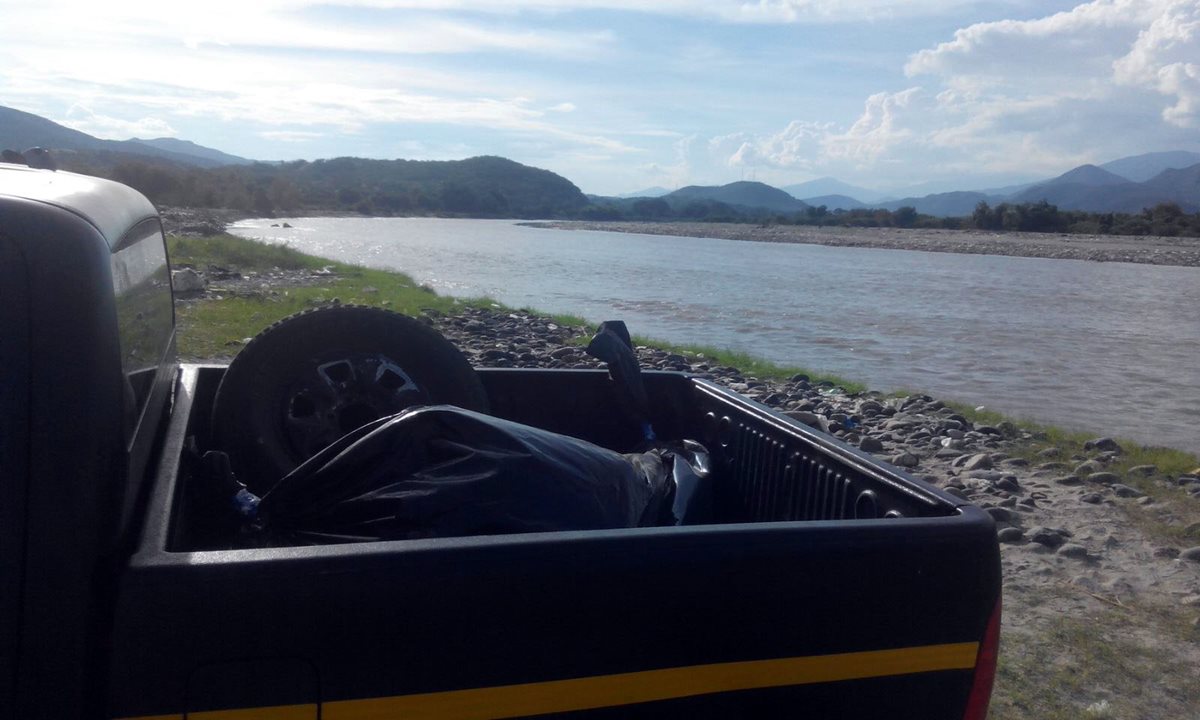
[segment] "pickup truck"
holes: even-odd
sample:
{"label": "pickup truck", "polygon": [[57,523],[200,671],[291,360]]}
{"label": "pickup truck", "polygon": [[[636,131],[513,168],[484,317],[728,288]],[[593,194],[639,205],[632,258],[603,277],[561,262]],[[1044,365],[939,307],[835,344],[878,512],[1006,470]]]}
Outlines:
{"label": "pickup truck", "polygon": [[[205,506],[189,502],[199,478],[190,454],[213,448],[210,415],[225,366],[177,362],[171,277],[161,223],[153,206],[137,192],[108,180],[0,163],[0,699],[0,718],[278,718],[752,718],[763,717],[981,719],[986,715],[998,650],[1001,584],[995,525],[983,511],[837,440],[703,379],[676,373],[644,373],[651,418],[660,438],[698,440],[709,449],[717,497],[712,521],[703,525],[511,534],[279,547],[214,546],[203,534]],[[617,423],[607,373],[587,370],[479,369],[493,415],[625,451],[638,443],[638,433]]]}

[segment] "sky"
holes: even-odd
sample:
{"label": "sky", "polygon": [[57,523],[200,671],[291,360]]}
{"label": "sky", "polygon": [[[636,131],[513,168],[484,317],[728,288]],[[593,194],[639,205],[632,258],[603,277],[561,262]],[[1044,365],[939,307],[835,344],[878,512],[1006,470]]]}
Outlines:
{"label": "sky", "polygon": [[103,138],[176,137],[260,161],[347,156],[443,160],[494,154],[559,173],[590,194],[621,194],[641,189],[752,180],[783,186],[828,176],[880,191],[978,189],[1051,177],[1079,165],[1164,149],[1200,151],[1200,0],[908,0],[902,3],[883,0],[531,0],[203,0],[185,4],[161,0],[0,0],[5,33],[0,48],[0,102]]}

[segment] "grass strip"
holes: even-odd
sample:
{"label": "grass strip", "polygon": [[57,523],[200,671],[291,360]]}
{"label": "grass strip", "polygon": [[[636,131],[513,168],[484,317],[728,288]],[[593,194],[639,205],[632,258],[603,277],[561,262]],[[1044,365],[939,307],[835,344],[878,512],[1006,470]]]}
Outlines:
{"label": "grass strip", "polygon": [[228,235],[199,238],[170,236],[167,242],[173,267],[189,266],[201,270],[218,268],[236,271],[246,278],[261,279],[261,289],[217,291],[218,298],[178,302],[176,310],[180,356],[189,359],[207,359],[229,357],[248,339],[275,322],[306,309],[334,303],[356,304],[382,307],[415,317],[428,309],[448,313],[473,305],[499,305],[486,298],[464,300],[440,296],[403,274],[333,261],[299,252],[286,246],[271,245]]}
{"label": "grass strip", "polygon": [[1123,610],[1093,611],[1079,617],[1064,616],[1032,624],[1022,630],[1004,631],[996,687],[988,717],[994,720],[1077,720],[1081,718],[1136,720],[1141,718],[1200,717],[1200,678],[1190,666],[1180,664],[1176,658],[1186,654],[1177,647],[1194,641],[1196,631],[1185,613],[1172,607],[1131,605]]}

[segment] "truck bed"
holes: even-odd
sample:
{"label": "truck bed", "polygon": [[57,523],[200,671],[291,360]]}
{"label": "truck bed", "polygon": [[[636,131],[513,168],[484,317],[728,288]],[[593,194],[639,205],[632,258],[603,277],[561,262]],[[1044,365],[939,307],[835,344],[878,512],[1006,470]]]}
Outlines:
{"label": "truck bed", "polygon": [[[776,717],[801,713],[824,717],[963,717],[979,649],[1000,598],[999,560],[993,525],[986,513],[824,435],[709,382],[673,373],[645,373],[655,429],[663,439],[698,439],[712,452],[718,499],[716,521],[711,525],[378,542],[316,547],[227,550],[190,505],[190,476],[182,457],[188,436],[204,449],[209,410],[223,367],[184,365],[137,549],[119,584],[109,696],[111,717],[182,716],[185,712],[271,710],[279,717],[401,717],[490,718],[567,714],[571,717]],[[622,421],[602,371],[480,370],[494,414],[629,452],[641,438]]]}

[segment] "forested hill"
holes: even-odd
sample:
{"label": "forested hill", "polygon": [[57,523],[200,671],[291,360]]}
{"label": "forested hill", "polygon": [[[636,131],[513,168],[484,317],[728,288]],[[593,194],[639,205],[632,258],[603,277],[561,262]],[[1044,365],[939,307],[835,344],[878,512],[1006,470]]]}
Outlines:
{"label": "forested hill", "polygon": [[697,201],[716,201],[729,205],[750,208],[760,208],[772,211],[789,212],[804,211],[808,205],[777,188],[759,182],[747,181],[739,181],[720,186],[686,186],[662,197],[673,205]]}
{"label": "forested hill", "polygon": [[576,185],[551,171],[534,168],[500,157],[485,156],[453,161],[377,160],[345,157],[325,160],[199,168],[117,153],[58,152],[53,154],[63,169],[108,177],[136,188],[157,204],[238,209],[260,215],[345,211],[374,215],[456,215],[478,217],[552,218],[575,213],[589,202]]}

